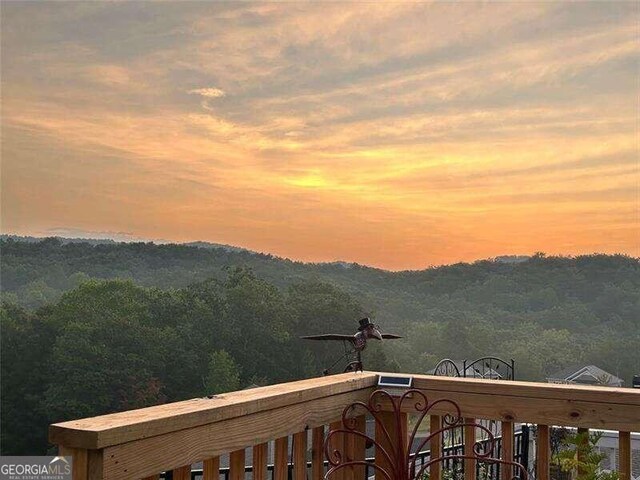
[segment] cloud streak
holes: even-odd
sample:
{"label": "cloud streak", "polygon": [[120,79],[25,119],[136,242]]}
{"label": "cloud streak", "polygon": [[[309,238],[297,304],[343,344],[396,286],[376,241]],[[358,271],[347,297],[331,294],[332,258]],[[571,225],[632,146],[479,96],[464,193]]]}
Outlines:
{"label": "cloud streak", "polygon": [[218,88],[212,87],[205,88],[192,89],[187,92],[190,94],[195,94],[200,95],[204,97],[211,98],[217,98],[222,97],[226,95],[224,91]]}

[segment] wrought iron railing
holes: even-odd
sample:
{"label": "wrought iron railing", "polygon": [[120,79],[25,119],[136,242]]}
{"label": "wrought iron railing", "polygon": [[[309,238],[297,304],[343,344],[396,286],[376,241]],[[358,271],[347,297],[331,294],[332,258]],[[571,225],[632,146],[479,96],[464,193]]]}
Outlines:
{"label": "wrought iron railing", "polygon": [[515,363],[513,359],[508,362],[497,357],[489,356],[485,356],[472,361],[464,360],[458,363],[448,358],[443,359],[437,363],[433,370],[433,374],[439,376],[476,378],[480,378],[492,380],[515,380]]}

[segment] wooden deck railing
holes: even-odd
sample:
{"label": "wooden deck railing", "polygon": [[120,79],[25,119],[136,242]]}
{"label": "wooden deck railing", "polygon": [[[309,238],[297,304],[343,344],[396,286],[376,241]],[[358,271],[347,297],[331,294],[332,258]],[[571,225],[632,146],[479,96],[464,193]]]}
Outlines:
{"label": "wooden deck railing", "polygon": [[[293,480],[320,480],[324,474],[324,455],[322,445],[328,429],[337,428],[343,407],[356,401],[367,401],[377,382],[377,373],[366,372],[336,375],[258,388],[131,411],[50,425],[49,440],[59,446],[60,455],[73,455],[74,480],[158,479],[159,472],[172,471],[174,480],[190,480],[191,464],[202,462],[204,480],[219,480],[219,456],[229,454],[229,480],[245,480],[245,450],[252,447],[253,479],[266,480],[268,456],[267,443],[273,441],[273,480],[288,480],[289,438],[292,438]],[[502,422],[502,458],[513,459],[513,424],[526,422],[537,424],[536,480],[549,480],[550,450],[550,425],[619,430],[619,471],[621,480],[631,480],[631,431],[640,431],[640,391],[631,389],[455,378],[414,375],[414,387],[423,391],[431,402],[443,398],[457,402],[465,419],[494,419]],[[364,444],[344,444],[345,451],[352,458],[365,458]],[[340,473],[335,480],[362,480],[364,474],[357,467]],[[472,460],[465,465],[465,480],[474,478],[476,470]],[[438,415],[446,413],[434,410],[430,422],[432,430],[442,422]],[[434,438],[431,443],[432,452],[441,449],[440,439]],[[431,478],[439,478],[439,467],[432,467]],[[511,478],[507,468],[501,471],[503,480]],[[475,438],[474,432],[468,430],[465,438]],[[307,457],[310,450],[311,468],[307,468]]]}

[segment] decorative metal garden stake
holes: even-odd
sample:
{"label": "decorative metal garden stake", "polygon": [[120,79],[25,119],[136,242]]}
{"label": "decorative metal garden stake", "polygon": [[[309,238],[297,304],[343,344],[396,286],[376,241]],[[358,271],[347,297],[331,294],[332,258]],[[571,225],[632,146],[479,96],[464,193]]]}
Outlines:
{"label": "decorative metal garden stake", "polygon": [[[457,460],[472,459],[480,462],[497,463],[514,468],[513,472],[519,471],[521,475],[514,475],[512,479],[528,480],[527,470],[519,463],[492,457],[496,440],[491,431],[478,423],[464,423],[459,406],[451,400],[440,399],[429,404],[427,398],[420,390],[414,389],[407,390],[401,397],[395,397],[386,391],[378,389],[371,394],[367,403],[359,401],[348,405],[342,412],[342,428],[333,430],[327,435],[324,445],[325,455],[329,463],[329,469],[325,475],[325,479],[329,480],[333,473],[345,467],[362,466],[370,466],[380,473],[387,480],[422,480],[431,465],[448,460]],[[452,454],[430,459],[419,467],[416,465],[417,455],[430,441],[434,437],[464,426],[472,426],[483,431],[487,438],[479,441],[474,441],[473,451],[474,455]],[[365,459],[357,460],[350,460],[338,449],[332,449],[331,445],[347,444],[347,442],[332,442],[332,438],[339,435],[359,437],[374,445],[377,457],[385,457],[385,467],[377,463],[369,464]],[[423,420],[437,405],[438,415],[444,410],[450,412],[443,416],[443,428],[432,432],[418,443],[413,454],[412,449],[420,426]],[[371,415],[376,423],[376,431],[383,433],[383,439],[369,437],[366,433],[358,430],[358,423],[354,417],[365,414]],[[402,411],[406,413],[414,413],[419,415],[407,442],[404,437],[403,422],[407,421]],[[393,421],[391,433],[381,417],[382,411],[392,413]]]}
{"label": "decorative metal garden stake", "polygon": [[[325,375],[329,374],[330,369],[334,366],[341,360],[346,357],[355,355],[356,359],[348,364],[343,372],[354,371],[363,371],[361,352],[366,348],[367,339],[376,339],[381,341],[384,339],[398,339],[403,337],[393,334],[386,334],[381,333],[377,326],[367,317],[359,321],[360,324],[356,333],[352,335],[342,334],[325,334],[301,337],[301,339],[331,341],[338,340],[345,341],[345,354],[337,360],[328,368],[323,371]],[[351,348],[346,347],[347,343]]]}

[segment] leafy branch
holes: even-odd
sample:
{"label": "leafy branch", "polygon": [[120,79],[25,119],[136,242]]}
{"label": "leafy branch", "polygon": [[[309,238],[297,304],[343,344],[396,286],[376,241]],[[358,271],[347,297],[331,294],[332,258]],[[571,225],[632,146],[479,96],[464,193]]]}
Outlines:
{"label": "leafy branch", "polygon": [[554,460],[560,467],[561,471],[571,474],[572,480],[619,480],[619,476],[617,472],[606,472],[602,470],[601,465],[602,461],[606,458],[606,454],[599,452],[596,445],[602,436],[600,432],[589,434],[589,432],[581,432],[576,434],[566,436],[562,441],[562,446],[559,452],[554,455]]}

